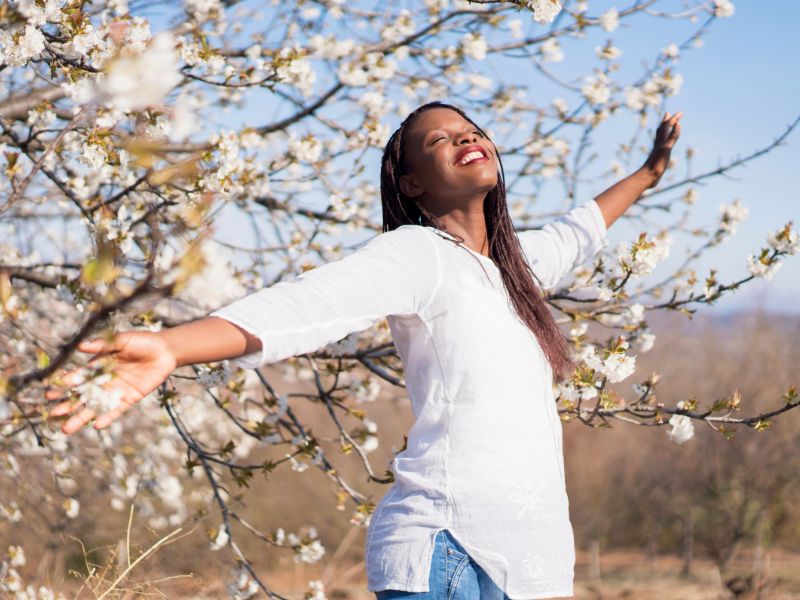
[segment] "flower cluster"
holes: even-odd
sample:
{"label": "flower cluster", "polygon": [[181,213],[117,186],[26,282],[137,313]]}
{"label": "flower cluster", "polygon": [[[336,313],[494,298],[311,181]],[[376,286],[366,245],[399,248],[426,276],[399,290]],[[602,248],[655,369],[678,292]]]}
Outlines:
{"label": "flower cluster", "polygon": [[628,355],[624,352],[629,348],[629,343],[620,335],[609,348],[603,349],[598,355],[590,344],[586,347],[591,349],[583,353],[582,357],[588,367],[603,375],[611,382],[618,382],[623,380],[630,376],[635,370],[635,361],[636,357]]}
{"label": "flower cluster", "polygon": [[[692,438],[694,434],[694,425],[691,417],[679,414],[673,414],[669,420],[669,424],[673,427],[667,433],[670,439],[675,442],[680,444]],[[682,400],[677,403],[677,409],[683,409],[686,404]]]}
{"label": "flower cluster", "polygon": [[283,528],[278,528],[271,536],[274,544],[281,546],[286,546],[291,547],[294,552],[294,561],[298,563],[314,563],[319,561],[325,553],[325,549],[322,545],[318,538],[316,529],[313,527],[308,527],[301,530],[300,534],[290,533],[287,534]]}
{"label": "flower cluster", "polygon": [[612,266],[612,277],[623,277],[630,273],[631,278],[652,273],[657,265],[668,257],[673,240],[665,231],[649,239],[647,233],[641,233],[638,239],[631,244],[619,243],[616,248],[617,263]]}

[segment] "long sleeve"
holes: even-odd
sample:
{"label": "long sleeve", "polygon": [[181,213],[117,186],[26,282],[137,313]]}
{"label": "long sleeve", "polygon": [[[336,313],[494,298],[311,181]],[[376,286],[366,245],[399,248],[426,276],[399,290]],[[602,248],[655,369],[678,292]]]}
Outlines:
{"label": "long sleeve", "polygon": [[244,297],[209,314],[229,321],[259,338],[262,344],[262,350],[231,359],[232,363],[243,368],[255,368],[293,356],[320,349],[330,343],[340,340],[350,333],[365,330],[384,316],[418,314],[426,308],[438,288],[441,276],[437,249],[424,228],[417,225],[404,225],[394,230],[379,234],[349,255],[304,272],[292,281],[282,281]]}
{"label": "long sleeve", "polygon": [[545,289],[551,289],[572,269],[595,255],[603,248],[608,245],[607,230],[603,216],[595,200],[591,199],[537,230],[522,231],[517,234],[527,261]]}

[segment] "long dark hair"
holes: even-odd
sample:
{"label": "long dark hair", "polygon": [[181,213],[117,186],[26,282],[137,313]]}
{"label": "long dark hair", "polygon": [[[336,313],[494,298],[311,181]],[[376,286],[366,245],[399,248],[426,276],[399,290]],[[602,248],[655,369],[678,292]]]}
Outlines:
{"label": "long dark hair", "polygon": [[[497,185],[488,192],[483,205],[489,244],[489,256],[498,267],[512,303],[520,318],[535,335],[552,368],[554,382],[562,381],[570,376],[575,367],[566,338],[557,325],[539,288],[533,280],[539,281],[526,261],[507,209],[505,181],[502,163],[498,154],[497,160],[500,167]],[[434,101],[421,106],[409,114],[390,138],[384,151],[381,169],[381,191],[383,218],[383,232],[390,231],[404,224],[417,224],[434,227],[443,231],[447,230],[436,217],[414,199],[403,194],[399,185],[400,177],[408,172],[405,161],[406,139],[405,133],[420,113],[435,108],[446,108],[455,111],[468,121],[488,140],[487,134],[460,109],[452,105],[438,101]],[[460,236],[446,232],[464,242]]]}

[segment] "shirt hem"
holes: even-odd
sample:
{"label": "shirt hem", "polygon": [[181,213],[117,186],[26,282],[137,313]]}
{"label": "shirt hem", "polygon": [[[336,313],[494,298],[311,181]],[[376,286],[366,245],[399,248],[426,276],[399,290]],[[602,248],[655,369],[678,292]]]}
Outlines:
{"label": "shirt hem", "polygon": [[516,595],[518,594],[505,594],[512,600],[536,600],[557,597],[574,597],[574,589],[572,585],[566,588],[559,588],[543,592],[538,592],[534,595],[526,594]]}

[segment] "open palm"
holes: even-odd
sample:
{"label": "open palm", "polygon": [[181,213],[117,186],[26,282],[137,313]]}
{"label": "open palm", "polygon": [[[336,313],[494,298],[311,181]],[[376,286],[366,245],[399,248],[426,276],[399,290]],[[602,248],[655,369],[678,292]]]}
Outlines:
{"label": "open palm", "polygon": [[[76,348],[82,352],[96,354],[87,363],[94,367],[98,362],[108,367],[106,371],[111,378],[101,385],[98,392],[107,399],[118,399],[117,405],[99,416],[94,423],[95,429],[101,429],[109,425],[121,415],[160,385],[176,367],[176,360],[161,337],[153,332],[118,332],[110,343],[98,338],[81,342]],[[77,388],[78,400],[68,399],[56,405],[50,413],[54,416],[72,415],[62,426],[62,431],[69,436],[97,416],[96,408],[105,402],[96,402],[97,388],[90,394],[84,387],[87,367],[80,367],[63,373],[58,384],[45,392],[45,398],[52,400],[62,399],[70,388]]]}

